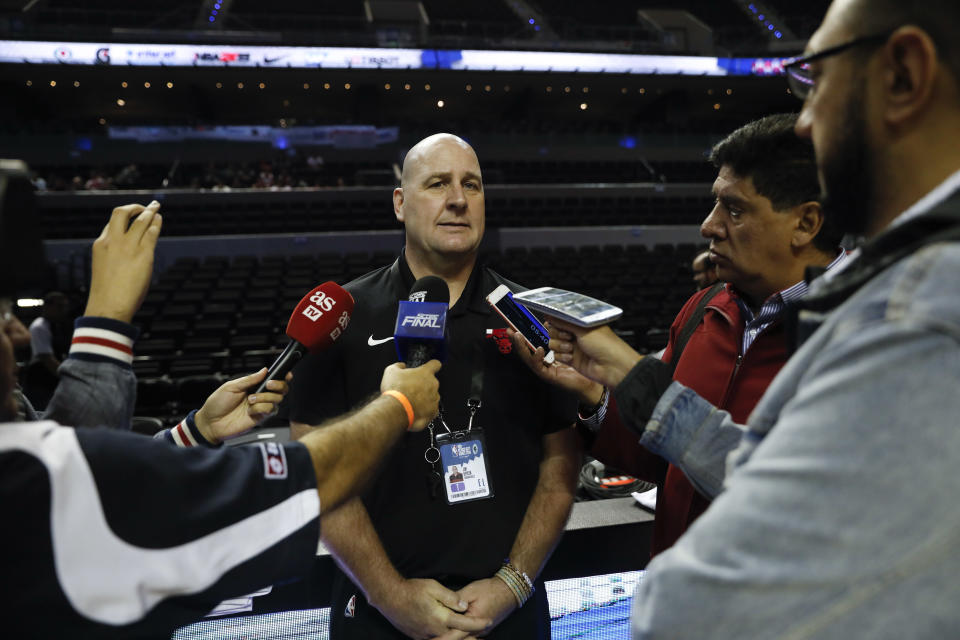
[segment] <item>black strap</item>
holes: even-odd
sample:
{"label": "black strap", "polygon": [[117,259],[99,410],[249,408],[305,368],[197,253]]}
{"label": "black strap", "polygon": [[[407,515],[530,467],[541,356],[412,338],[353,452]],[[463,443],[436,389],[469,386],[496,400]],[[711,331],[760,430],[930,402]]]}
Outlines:
{"label": "black strap", "polygon": [[838,306],[876,276],[901,260],[912,255],[924,247],[935,243],[960,241],[960,194],[955,196],[919,216],[883,233],[861,247],[861,253],[848,268],[818,288],[817,292],[806,296],[798,302],[799,309],[819,312],[828,312]]}
{"label": "black strap", "polygon": [[[926,246],[942,242],[960,242],[960,195],[955,195],[925,213],[881,234],[861,247],[861,255],[847,268],[831,280],[823,282],[816,291],[804,297],[795,304],[788,306],[785,322],[789,346],[791,353],[797,350],[822,323],[826,315],[845,301],[875,277],[903,259],[907,258]],[[801,313],[805,319],[801,321]]]}
{"label": "black strap", "polygon": [[702,320],[706,310],[706,306],[726,285],[722,282],[718,282],[712,286],[700,300],[693,313],[688,320],[681,331],[675,344],[671,361],[671,369],[675,370],[684,349],[690,338]]}
{"label": "black strap", "polygon": [[474,345],[474,370],[471,376],[471,381],[470,394],[468,400],[470,402],[475,402],[479,408],[482,396],[483,384],[484,379],[485,361],[482,345],[482,341],[476,341]]}

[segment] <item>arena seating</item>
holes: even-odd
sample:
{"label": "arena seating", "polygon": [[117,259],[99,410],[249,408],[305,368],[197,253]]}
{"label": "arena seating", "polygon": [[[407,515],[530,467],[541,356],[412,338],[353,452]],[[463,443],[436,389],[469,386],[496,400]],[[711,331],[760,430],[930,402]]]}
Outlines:
{"label": "arena seating", "polygon": [[598,5],[572,0],[555,0],[545,6],[547,22],[566,40],[595,40],[599,39],[634,40],[641,42],[655,42],[661,39],[657,33],[641,25],[637,16],[637,10],[643,7],[644,2],[617,2]]}
{"label": "arena seating", "polygon": [[[34,170],[44,177],[49,191],[130,189],[135,190],[149,190],[158,188],[166,178],[168,189],[209,189],[213,190],[253,188],[274,190],[311,187],[354,186],[393,186],[397,183],[392,161],[326,162],[311,167],[305,161],[291,162],[265,160],[260,163],[178,164],[171,174],[167,165],[137,163],[133,172],[128,170],[129,165],[91,166],[75,165],[55,167],[37,166]],[[487,185],[510,184],[630,183],[635,182],[712,182],[716,172],[709,163],[650,160],[644,163],[636,160],[519,160],[488,160],[484,162],[484,180]],[[83,181],[101,180],[107,187],[85,189],[81,184],[71,184],[75,175]]]}
{"label": "arena seating", "polygon": [[[322,233],[399,230],[389,208],[395,166],[412,139],[435,130],[455,130],[479,146],[487,188],[487,226],[494,229],[684,226],[695,230],[712,204],[708,186],[716,173],[702,156],[718,136],[756,115],[757,104],[744,83],[657,77],[639,86],[593,77],[510,78],[492,93],[501,96],[486,115],[425,112],[411,95],[381,91],[384,80],[358,74],[351,95],[365,104],[361,113],[342,91],[321,104],[295,97],[285,104],[291,86],[279,70],[262,94],[244,93],[244,110],[219,109],[214,90],[179,75],[168,102],[150,100],[126,110],[100,108],[95,100],[78,101],[78,111],[55,118],[25,108],[0,129],[4,140],[41,140],[31,164],[51,190],[38,196],[38,213],[48,241],[96,238],[111,207],[158,197],[163,203],[164,237],[197,243],[196,257],[165,264],[135,320],[142,331],[133,365],[140,379],[137,414],[170,421],[189,409],[222,380],[269,364],[287,341],[282,331],[292,308],[309,288],[327,279],[343,283],[393,259],[391,254],[370,252],[299,255],[218,256],[215,236],[310,235]],[[688,270],[693,245],[607,244],[494,249],[484,258],[507,276],[530,285],[553,285],[594,295],[625,308],[614,328],[641,352],[660,350],[674,315],[692,291]],[[144,144],[143,156],[108,137],[109,126],[250,124],[253,111],[274,128],[287,118],[297,126],[359,123],[398,128],[397,143],[363,151],[313,147],[278,150],[266,142],[247,145],[206,144],[202,154]],[[315,44],[330,35],[328,44],[377,45],[379,24],[369,23],[362,4],[319,0],[279,0],[269,4],[234,0],[221,25],[256,42],[268,31],[285,44]],[[197,4],[174,3],[160,7],[105,0],[78,3],[50,0],[39,4],[22,29],[25,36],[76,27],[92,39],[114,28],[149,30],[158,41],[196,24]],[[444,0],[422,0],[430,22],[420,46],[460,46],[475,40],[486,48],[552,45],[504,0],[496,0],[469,6]],[[612,51],[641,50],[663,38],[637,19],[637,9],[662,7],[653,1],[606,4],[603,9],[570,0],[538,4],[544,25],[565,45],[611,43]],[[685,7],[714,28],[718,44],[727,47],[726,34],[756,29],[733,3],[690,3]],[[83,300],[90,259],[79,252],[55,265],[57,276],[77,303]],[[18,106],[35,104],[34,95],[20,87]],[[589,111],[576,108],[589,87]],[[93,187],[106,183],[107,191],[84,191],[90,178]],[[82,92],[102,81],[83,77]],[[566,103],[561,83],[575,84]],[[209,87],[221,79],[201,70]],[[538,104],[554,80],[558,90]],[[129,79],[132,85],[155,79],[145,76]],[[431,100],[446,77],[437,79]],[[486,98],[475,88],[470,98]],[[0,7],[0,20],[11,17]],[[179,93],[190,82],[191,94]]]}
{"label": "arena seating", "polygon": [[808,39],[816,29],[830,4],[830,0],[813,0],[799,4],[791,0],[766,0],[767,4],[776,11],[798,38],[803,39]]}
{"label": "arena seating", "polygon": [[188,27],[192,23],[196,13],[196,5],[188,2],[170,3],[132,3],[119,0],[88,0],[82,3],[76,3],[70,0],[50,0],[40,5],[34,22],[41,28],[58,28],[66,24],[90,30],[108,25],[112,28],[141,28],[147,26],[154,28],[163,29]]}
{"label": "arena seating", "polygon": [[[269,365],[289,341],[283,331],[292,310],[306,292],[320,282],[332,280],[343,283],[391,261],[394,256],[385,252],[307,256],[269,256],[259,260],[251,256],[181,258],[158,276],[133,322],[142,330],[135,347],[134,369],[138,377],[137,415],[158,418],[166,425],[176,421],[225,380]],[[650,248],[640,245],[514,248],[480,258],[508,277],[532,286],[552,285],[589,294],[624,308],[624,316],[612,326],[640,352],[658,351],[666,344],[666,330],[692,289],[688,264],[697,246],[661,244]]]}
{"label": "arena seating", "polygon": [[[334,191],[198,193],[177,199],[169,193],[163,203],[165,236],[197,236],[238,234],[293,233],[395,229],[397,225],[390,211],[390,186],[345,192]],[[713,206],[708,184],[698,184],[679,190],[636,189],[598,185],[487,189],[487,225],[492,228],[615,225],[698,225]],[[122,204],[152,198],[154,194],[105,192],[94,197],[66,194],[46,194],[39,197],[41,220],[47,239],[96,238],[103,226],[104,212]]]}
{"label": "arena seating", "polygon": [[716,170],[707,162],[686,162],[652,161],[645,163],[635,161],[574,161],[570,160],[538,161],[523,160],[511,161],[493,161],[483,163],[486,184],[546,184],[601,183],[663,182],[676,183],[690,182],[709,183],[715,178]]}
{"label": "arena seating", "polygon": [[[380,20],[369,21],[363,3],[328,0],[279,0],[268,3],[237,0],[219,14],[216,24],[247,40],[262,41],[268,33],[274,41],[281,36],[286,43],[367,46],[415,46],[465,48],[483,48],[499,42],[509,42],[511,46],[543,48],[551,43],[543,39],[544,32],[510,9],[505,0],[489,0],[474,5],[437,0],[421,0],[429,22],[422,29]],[[149,33],[151,37],[162,37],[163,32],[181,32],[195,28],[198,18],[198,3],[132,3],[121,0],[93,0],[81,3],[64,0],[46,0],[25,14],[15,2],[0,7],[0,23],[21,36],[54,38],[81,30],[89,37],[109,35],[114,28]],[[599,5],[571,0],[557,0],[539,4],[541,21],[563,44],[564,50],[577,50],[578,46],[594,50],[629,50],[656,53],[684,53],[658,30],[637,20],[637,9],[663,9],[665,4],[653,1],[604,3]],[[768,45],[762,33],[733,1],[675,3],[668,8],[687,10],[713,29],[716,46],[735,53],[762,53]],[[821,0],[812,11],[806,3],[799,10],[789,3],[777,2],[787,22],[806,36],[813,26],[810,16],[821,17],[826,4]]]}

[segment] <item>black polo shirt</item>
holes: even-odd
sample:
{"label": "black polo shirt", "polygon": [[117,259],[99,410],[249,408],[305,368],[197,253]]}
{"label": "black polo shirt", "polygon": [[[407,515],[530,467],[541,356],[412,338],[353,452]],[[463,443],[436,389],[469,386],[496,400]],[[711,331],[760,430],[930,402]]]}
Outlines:
{"label": "black polo shirt", "polygon": [[[537,378],[509,348],[511,344],[486,330],[506,328],[506,324],[487,304],[484,297],[501,283],[522,291],[491,270],[477,266],[473,271],[462,295],[447,315],[448,342],[446,360],[438,375],[445,420],[452,430],[466,428],[472,374],[477,367],[483,366],[482,404],[473,425],[483,428],[486,439],[486,455],[494,494],[493,498],[448,505],[442,489],[431,498],[427,477],[430,467],[423,458],[429,442],[429,431],[407,434],[380,467],[362,498],[392,564],[407,578],[430,577],[453,583],[491,576],[508,554],[537,483],[543,436],[570,426],[576,419],[576,399]],[[415,279],[402,255],[394,264],[377,270],[345,285],[357,301],[349,328],[331,349],[304,360],[297,368],[288,400],[291,420],[313,425],[348,411],[378,391],[383,369],[398,359],[392,338],[400,299],[405,301]]]}

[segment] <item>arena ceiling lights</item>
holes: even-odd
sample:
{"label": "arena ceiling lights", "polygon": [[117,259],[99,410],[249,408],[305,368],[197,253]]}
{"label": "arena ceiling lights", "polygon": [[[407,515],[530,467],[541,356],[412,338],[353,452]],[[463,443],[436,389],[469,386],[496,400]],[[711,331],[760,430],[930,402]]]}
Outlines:
{"label": "arena ceiling lights", "polygon": [[47,64],[125,66],[360,69],[404,70],[417,69],[525,72],[568,72],[657,75],[721,76],[778,75],[783,73],[781,59],[757,58],[730,58],[558,52],[324,47],[215,46],[208,45],[96,43],[73,43],[0,40],[0,64]]}

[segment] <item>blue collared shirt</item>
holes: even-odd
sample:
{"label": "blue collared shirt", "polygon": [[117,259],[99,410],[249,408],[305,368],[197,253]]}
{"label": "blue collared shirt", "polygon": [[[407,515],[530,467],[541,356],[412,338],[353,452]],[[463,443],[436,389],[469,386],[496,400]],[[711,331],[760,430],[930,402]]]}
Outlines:
{"label": "blue collared shirt", "polygon": [[[741,355],[745,354],[756,338],[776,320],[781,317],[787,306],[794,303],[807,293],[809,286],[804,279],[793,285],[768,297],[756,315],[740,297],[734,297],[746,321],[745,327],[741,340]],[[827,266],[827,270],[831,270],[845,262],[848,258],[848,252],[841,250],[838,256]]]}

